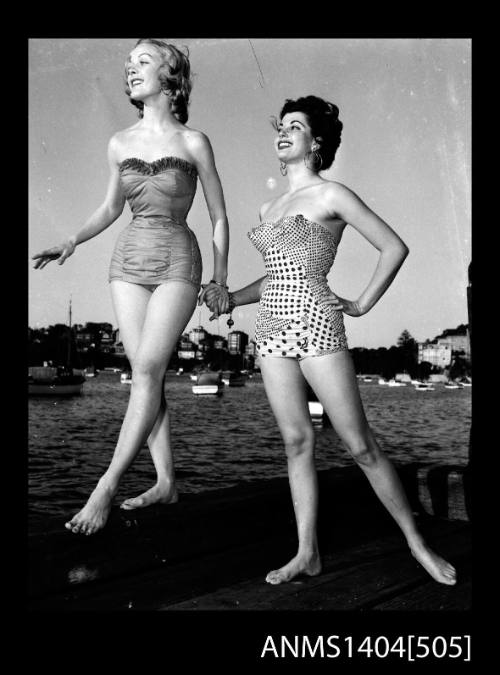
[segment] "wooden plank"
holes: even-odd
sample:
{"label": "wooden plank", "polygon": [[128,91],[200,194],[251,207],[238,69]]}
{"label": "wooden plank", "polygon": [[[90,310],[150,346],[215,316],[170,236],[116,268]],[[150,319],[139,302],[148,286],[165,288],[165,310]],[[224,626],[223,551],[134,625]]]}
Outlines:
{"label": "wooden plank", "polygon": [[472,601],[472,581],[469,579],[460,582],[457,587],[443,587],[430,583],[416,589],[411,590],[387,601],[378,603],[372,606],[371,609],[376,610],[417,611],[440,611],[444,610],[449,611],[466,611],[471,609]]}
{"label": "wooden plank", "polygon": [[[170,600],[162,605],[160,609],[218,609],[219,597],[223,598],[222,603],[232,609],[253,609],[261,602],[265,602],[272,598],[278,599],[293,594],[306,583],[312,586],[324,584],[324,574],[304,580],[295,580],[287,584],[272,586],[265,582],[265,575],[273,568],[269,561],[273,559],[277,560],[283,558],[283,550],[276,547],[274,551],[270,550],[266,552],[266,559],[261,568],[259,576],[251,578],[234,585],[221,588],[212,593],[201,596],[194,597],[185,603],[174,607]],[[368,555],[373,549],[373,542],[365,542],[356,549],[349,549],[345,551],[338,551],[335,555],[331,555],[327,560],[332,560],[331,565],[340,571],[348,569],[357,562],[359,555]],[[393,546],[389,551],[394,551],[398,549]]]}
{"label": "wooden plank", "polygon": [[[167,562],[157,569],[146,568],[132,574],[103,580],[96,579],[41,596],[32,597],[29,609],[34,610],[98,610],[102,609],[117,610],[129,609],[154,610],[166,603],[179,601],[213,591],[225,584],[236,584],[247,578],[258,575],[263,564],[257,555],[254,542],[238,549],[220,551],[198,558],[176,563]],[[285,543],[278,538],[275,543],[270,543],[270,550],[276,554],[273,547],[282,548]]]}
{"label": "wooden plank", "polygon": [[[392,536],[355,547],[341,554],[324,556],[324,572],[317,577],[274,586],[264,583],[262,577],[254,579],[179,603],[168,603],[161,607],[166,610],[211,610],[215,609],[264,610],[294,610],[307,609],[328,610],[367,609],[372,605],[381,605],[384,601],[401,596],[417,597],[420,589],[431,584],[433,591],[426,596],[433,605],[438,602],[444,605],[456,603],[459,607],[466,606],[469,600],[459,587],[450,588],[434,582],[409,553],[399,538]],[[470,546],[469,528],[452,528],[449,532],[440,524],[441,545],[440,552],[454,559],[466,560]],[[462,563],[459,567],[459,575],[467,577],[468,573],[466,566]]]}
{"label": "wooden plank", "polygon": [[[256,577],[252,587],[261,589],[249,603],[270,602],[272,598],[288,597],[295,584],[272,587],[263,582],[266,572],[282,564],[294,554],[296,545],[295,525],[287,478],[277,479],[189,496],[177,504],[131,512],[114,509],[105,530],[92,537],[76,536],[64,530],[60,521],[49,523],[48,528],[29,537],[31,608],[125,608],[129,606],[145,608],[163,607]],[[342,566],[355,568],[364,554],[367,565],[380,564],[390,549],[395,554],[401,550],[402,540],[397,526],[379,502],[359,467],[319,471],[321,511],[319,525],[320,546],[326,563],[333,553],[331,570],[340,574]],[[418,503],[418,475],[421,465],[409,465],[398,468],[414,509],[423,512]],[[441,546],[442,535],[456,531],[454,524],[423,516],[422,524]],[[327,580],[322,576],[306,582],[309,589]],[[320,602],[312,596],[311,602]]]}
{"label": "wooden plank", "polygon": [[466,507],[466,493],[464,479],[464,470],[446,466],[426,466],[418,469],[418,497],[420,503],[428,514],[452,519],[468,520],[468,511]]}

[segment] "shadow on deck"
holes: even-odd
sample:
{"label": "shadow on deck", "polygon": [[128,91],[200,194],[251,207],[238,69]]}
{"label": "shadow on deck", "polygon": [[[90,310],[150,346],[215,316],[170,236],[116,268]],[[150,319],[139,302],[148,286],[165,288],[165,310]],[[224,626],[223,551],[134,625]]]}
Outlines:
{"label": "shadow on deck", "polygon": [[433,581],[411,556],[396,525],[378,501],[360,470],[356,466],[319,472],[320,494],[319,542],[323,560],[322,575],[277,586],[266,585],[264,578],[268,570],[281,566],[294,555],[296,544],[295,524],[287,480],[282,478],[186,496],[178,504],[131,512],[114,508],[105,530],[91,537],[70,534],[59,520],[48,523],[43,532],[33,533],[29,539],[29,609],[34,610],[285,610],[469,610],[471,602],[470,529],[461,468],[405,465],[397,467],[423,532],[431,545],[457,567],[459,581],[455,587],[447,587]]}

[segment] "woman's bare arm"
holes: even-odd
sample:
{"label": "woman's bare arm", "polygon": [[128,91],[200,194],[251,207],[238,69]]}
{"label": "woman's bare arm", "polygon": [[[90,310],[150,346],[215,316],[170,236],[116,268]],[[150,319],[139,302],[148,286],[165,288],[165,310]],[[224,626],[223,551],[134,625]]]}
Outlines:
{"label": "woman's bare arm", "polygon": [[324,195],[326,207],[332,217],[341,218],[355,229],[380,252],[379,260],[369,283],[356,301],[351,301],[340,298],[334,294],[334,297],[326,302],[352,316],[359,316],[366,313],[374,306],[389,287],[409,252],[408,247],[390,226],[375,213],[353,192],[348,188],[339,183],[331,183]]}
{"label": "woman's bare arm", "polygon": [[188,147],[194,159],[200,179],[212,224],[213,234],[214,269],[212,278],[221,283],[226,283],[227,277],[227,262],[229,243],[229,230],[225,204],[221,182],[215,164],[214,156],[210,142],[206,135],[200,132],[190,134]]}
{"label": "woman's bare arm", "polygon": [[61,265],[74,251],[76,246],[96,236],[113,223],[122,213],[126,201],[121,187],[118,163],[116,156],[117,144],[115,137],[110,140],[108,147],[108,162],[110,170],[110,175],[106,194],[103,202],[90,217],[79,231],[57,246],[45,250],[32,256],[32,259],[36,260],[34,267],[41,269],[52,260],[56,260]]}

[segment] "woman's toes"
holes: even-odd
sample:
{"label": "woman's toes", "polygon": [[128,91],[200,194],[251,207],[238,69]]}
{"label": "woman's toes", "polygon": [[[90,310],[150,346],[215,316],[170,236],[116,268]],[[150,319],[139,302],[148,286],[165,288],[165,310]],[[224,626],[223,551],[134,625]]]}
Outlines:
{"label": "woman's toes", "polygon": [[119,507],[125,510],[131,510],[135,508],[138,504],[137,505],[138,499],[136,498],[132,498],[125,500]]}
{"label": "woman's toes", "polygon": [[279,573],[275,571],[271,571],[266,577],[266,582],[275,585],[279,584],[281,581],[281,577]]}

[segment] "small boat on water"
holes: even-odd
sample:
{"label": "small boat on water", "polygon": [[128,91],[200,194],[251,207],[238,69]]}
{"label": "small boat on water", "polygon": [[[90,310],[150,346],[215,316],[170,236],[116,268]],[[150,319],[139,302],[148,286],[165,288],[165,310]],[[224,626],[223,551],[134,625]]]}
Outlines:
{"label": "small boat on water", "polygon": [[131,371],[122,371],[120,377],[120,382],[123,384],[131,384],[132,382],[132,375]]}
{"label": "small boat on water", "polygon": [[307,384],[307,395],[308,407],[310,416],[313,423],[321,423],[325,425],[331,425],[330,421],[327,415],[324,410],[322,403],[318,400],[317,396],[311,386]]}
{"label": "small boat on water", "polygon": [[224,385],[222,381],[221,374],[220,372],[204,372],[199,374],[196,384],[192,384],[192,392],[196,395],[220,395],[223,393]]}
{"label": "small boat on water", "polygon": [[415,390],[418,391],[434,391],[435,389],[432,383],[423,382],[419,382],[414,385]]}
{"label": "small boat on water", "polygon": [[390,387],[399,387],[406,386],[406,383],[400,381],[394,380],[396,379],[392,379],[388,381],[387,384]]}
{"label": "small boat on water", "polygon": [[82,372],[75,369],[62,366],[36,366],[28,368],[28,394],[35,396],[51,395],[52,396],[64,396],[81,395],[86,378]]}
{"label": "small boat on water", "polygon": [[318,401],[308,401],[308,405],[310,416],[313,421],[322,421],[323,417],[324,411],[323,405]]}
{"label": "small boat on water", "polygon": [[461,389],[462,387],[463,386],[459,383],[453,381],[449,381],[444,383],[444,387],[447,389]]}
{"label": "small boat on water", "polygon": [[239,371],[224,371],[222,374],[222,382],[227,386],[232,387],[236,387],[245,386],[247,377],[246,375]]}
{"label": "small boat on water", "polygon": [[388,383],[388,381],[384,378],[379,378],[378,380],[378,384],[381,385],[387,385]]}

